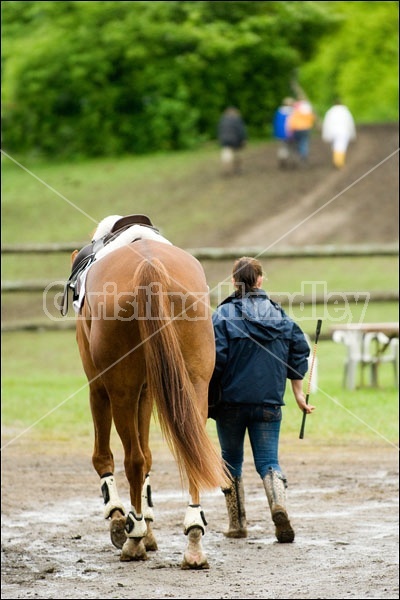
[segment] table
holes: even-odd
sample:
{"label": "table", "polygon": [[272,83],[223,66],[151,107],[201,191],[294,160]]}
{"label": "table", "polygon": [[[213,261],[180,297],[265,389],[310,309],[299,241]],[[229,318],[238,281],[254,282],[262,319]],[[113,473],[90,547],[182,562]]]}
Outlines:
{"label": "table", "polygon": [[358,368],[360,368],[361,374],[360,387],[364,386],[364,375],[365,367],[370,367],[370,385],[378,388],[378,368],[383,363],[392,363],[394,370],[395,385],[398,386],[398,371],[399,323],[393,322],[383,323],[350,323],[331,326],[332,337],[335,342],[345,344],[347,348],[347,355],[344,368],[343,386],[349,389],[355,389]]}

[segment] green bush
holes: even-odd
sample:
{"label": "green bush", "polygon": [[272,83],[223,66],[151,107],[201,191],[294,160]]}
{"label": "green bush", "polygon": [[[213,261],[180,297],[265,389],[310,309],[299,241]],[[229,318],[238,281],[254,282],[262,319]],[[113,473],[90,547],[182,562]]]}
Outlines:
{"label": "green bush", "polygon": [[31,153],[65,157],[112,155],[187,148],[216,136],[216,125],[221,111],[229,104],[240,106],[252,136],[267,135],[273,110],[288,91],[290,78],[294,68],[311,55],[317,41],[332,21],[331,17],[314,2],[291,2],[63,2],[7,2],[2,4],[4,50],[3,55],[3,146],[8,152]]}

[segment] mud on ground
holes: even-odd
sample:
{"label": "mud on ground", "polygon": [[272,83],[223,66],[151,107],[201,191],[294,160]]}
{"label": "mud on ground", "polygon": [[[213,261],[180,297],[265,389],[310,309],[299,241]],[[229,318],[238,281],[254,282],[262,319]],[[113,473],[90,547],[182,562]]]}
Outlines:
{"label": "mud on ground", "polygon": [[[263,488],[251,461],[251,453],[247,447],[244,478],[249,535],[247,539],[232,540],[224,537],[227,521],[224,497],[219,489],[203,495],[201,503],[209,524],[203,542],[210,565],[208,571],[185,571],[180,569],[186,540],[182,525],[188,497],[181,489],[176,463],[161,442],[153,452],[152,491],[155,515],[154,531],[160,548],[145,562],[120,563],[118,550],[110,543],[97,476],[90,463],[90,441],[78,445],[74,440],[63,442],[35,442],[22,437],[8,445],[3,439],[2,484],[2,599],[40,598],[152,598],[253,599],[306,598],[398,598],[398,472],[397,449],[384,442],[338,446],[320,446],[307,439],[282,444],[280,460],[288,478],[288,510],[297,536],[293,544],[276,543]],[[121,498],[128,507],[128,490],[122,468],[122,456],[115,449],[116,475]]]}

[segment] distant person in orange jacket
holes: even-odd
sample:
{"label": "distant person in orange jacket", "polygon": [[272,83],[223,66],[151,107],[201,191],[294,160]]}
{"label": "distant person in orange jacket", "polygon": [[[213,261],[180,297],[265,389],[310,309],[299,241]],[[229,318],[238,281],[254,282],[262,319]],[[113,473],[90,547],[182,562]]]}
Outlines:
{"label": "distant person in orange jacket", "polygon": [[339,169],[345,166],[347,150],[350,142],[356,139],[356,129],[354,119],[349,109],[337,99],[335,103],[325,114],[322,125],[322,137],[323,141],[330,143],[332,150],[332,161],[334,166]]}
{"label": "distant person in orange jacket", "polygon": [[309,155],[310,139],[311,132],[316,120],[316,117],[311,104],[305,96],[306,95],[300,95],[298,100],[294,103],[293,110],[287,121],[287,128],[292,133],[299,158],[302,165],[307,165]]}

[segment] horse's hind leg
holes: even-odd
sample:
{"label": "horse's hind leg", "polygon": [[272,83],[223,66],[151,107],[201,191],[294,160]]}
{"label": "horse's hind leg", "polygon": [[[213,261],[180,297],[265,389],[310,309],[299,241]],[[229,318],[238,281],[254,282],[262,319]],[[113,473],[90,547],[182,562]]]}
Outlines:
{"label": "horse's hind leg", "polygon": [[147,473],[143,486],[142,493],[142,510],[145,520],[147,528],[147,532],[144,541],[145,546],[147,551],[154,551],[158,549],[157,542],[154,533],[152,529],[152,524],[154,520],[152,497],[151,496],[150,475],[151,474]]}
{"label": "horse's hind leg", "polygon": [[155,551],[159,548],[152,528],[154,517],[152,497],[150,481],[150,475],[152,464],[152,456],[149,443],[149,435],[151,418],[153,405],[152,400],[148,393],[146,384],[144,385],[141,392],[139,404],[139,418],[138,423],[140,440],[145,462],[145,477],[142,492],[142,511],[147,527],[147,532],[144,541],[145,546],[147,551]]}
{"label": "horse's hind leg", "polygon": [[[139,399],[135,400],[140,395],[141,386],[137,397],[135,391],[138,387],[132,379],[132,373],[127,370],[121,371],[120,378],[115,375],[122,366],[117,364],[114,368],[114,383],[112,393],[115,404],[113,411],[114,422],[124,448],[125,457],[124,461],[125,471],[130,488],[131,509],[127,515],[125,527],[126,539],[123,545],[120,560],[125,561],[147,560],[146,547],[147,525],[142,506],[146,493],[143,487],[148,465],[149,455],[145,456],[143,447],[148,441],[151,413],[151,409],[143,412],[140,407]],[[115,381],[124,381],[124,387],[122,388],[115,384]]]}
{"label": "horse's hind leg", "polygon": [[114,460],[110,445],[110,434],[112,421],[112,417],[110,403],[108,395],[105,389],[100,382],[97,380],[90,385],[90,402],[94,426],[95,435],[94,448],[92,459],[93,465],[101,479],[101,490],[104,502],[104,519],[110,519],[110,534],[111,540],[114,546],[121,549],[126,540],[125,526],[126,520],[124,507],[119,497],[116,482],[114,476]]}
{"label": "horse's hind leg", "polygon": [[196,503],[190,504],[187,508],[184,521],[184,532],[188,539],[187,546],[185,550],[183,560],[181,564],[181,569],[209,569],[209,564],[202,545],[202,538],[205,532],[205,528],[207,524],[204,514],[199,502],[199,493],[196,491],[190,495]]}
{"label": "horse's hind leg", "polygon": [[[202,545],[202,538],[205,533],[207,522],[203,511],[200,504],[200,496],[199,489],[192,484],[189,490],[192,503],[187,507],[184,522],[184,532],[188,539],[181,567],[183,569],[209,569],[209,564]],[[208,386],[202,381],[193,383],[197,394],[199,408],[203,415],[205,427],[207,418],[208,402]]]}
{"label": "horse's hind leg", "polygon": [[[114,477],[114,460],[110,445],[110,436],[112,420],[110,401],[107,391],[94,364],[89,345],[89,338],[91,333],[89,324],[83,320],[78,320],[76,334],[79,350],[86,375],[89,382],[90,394],[90,404],[94,428],[94,448],[92,458],[92,463],[101,480],[101,490],[104,501],[104,515],[106,519],[110,518],[110,529],[111,541],[117,548],[121,548],[126,539],[125,530],[125,510],[119,498]],[[83,311],[87,311],[87,304],[85,304]]]}
{"label": "horse's hind leg", "polygon": [[209,564],[202,545],[202,538],[205,533],[207,522],[203,511],[200,504],[200,494],[198,488],[191,485],[189,491],[191,497],[192,503],[187,507],[184,522],[184,532],[188,539],[187,546],[185,550],[183,560],[181,564],[181,569],[209,569]]}
{"label": "horse's hind leg", "polygon": [[[126,540],[126,534],[125,529],[126,521],[125,510],[121,504],[121,508],[115,508],[112,512],[107,515],[105,511],[104,517],[110,520],[109,527],[110,534],[110,538],[112,543],[116,548],[121,549]],[[104,486],[107,485],[109,490],[110,479],[112,484],[115,485],[115,481],[112,475],[111,477],[102,479],[102,484],[101,488],[102,494],[104,491]]]}
{"label": "horse's hind leg", "polygon": [[[146,551],[154,551],[158,549],[157,542],[152,529],[152,524],[154,520],[153,506],[150,481],[150,473],[152,465],[152,456],[149,444],[149,438],[150,424],[153,406],[151,398],[147,391],[147,386],[143,384],[140,394],[138,412],[138,437],[140,448],[144,461],[142,472],[144,476],[144,481],[141,492],[141,502],[140,511],[145,523],[145,534],[143,538],[143,543]],[[121,560],[134,560],[145,559],[146,557],[143,553],[142,548],[136,537],[132,540],[126,543],[121,556]],[[132,474],[135,468],[135,463],[125,459],[125,465],[126,473],[131,486],[135,485],[133,484]],[[132,506],[139,508],[137,501],[132,496]],[[134,512],[132,516],[134,520],[136,519],[135,508],[133,508]],[[141,526],[136,522],[136,527]]]}

